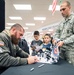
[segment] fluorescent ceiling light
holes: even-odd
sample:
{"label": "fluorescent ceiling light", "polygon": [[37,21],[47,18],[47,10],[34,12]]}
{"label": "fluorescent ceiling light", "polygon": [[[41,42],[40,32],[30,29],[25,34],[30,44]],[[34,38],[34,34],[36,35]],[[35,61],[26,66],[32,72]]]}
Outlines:
{"label": "fluorescent ceiling light", "polygon": [[34,20],[46,20],[46,17],[34,17]]}
{"label": "fluorescent ceiling light", "polygon": [[26,34],[31,33],[33,32],[26,32]]}
{"label": "fluorescent ceiling light", "polygon": [[13,4],[13,6],[14,6],[16,10],[32,10],[31,5],[27,4]]}
{"label": "fluorescent ceiling light", "polygon": [[[56,9],[55,10],[59,11],[60,9],[60,5],[56,5]],[[50,5],[48,10],[52,10],[52,5]]]}
{"label": "fluorescent ceiling light", "polygon": [[16,17],[10,16],[9,18],[12,20],[22,20],[22,18],[20,17]]}
{"label": "fluorescent ceiling light", "polygon": [[12,27],[5,27],[6,29],[10,29]]}
{"label": "fluorescent ceiling light", "polygon": [[54,30],[52,29],[47,30],[51,32]]}
{"label": "fluorescent ceiling light", "polygon": [[35,23],[26,23],[26,26],[35,26]]}
{"label": "fluorescent ceiling light", "polygon": [[49,34],[52,32],[45,32]]}
{"label": "fluorescent ceiling light", "polygon": [[28,29],[28,27],[23,27],[24,29]]}
{"label": "fluorescent ceiling light", "polygon": [[11,26],[15,24],[16,23],[6,23],[6,24]]}

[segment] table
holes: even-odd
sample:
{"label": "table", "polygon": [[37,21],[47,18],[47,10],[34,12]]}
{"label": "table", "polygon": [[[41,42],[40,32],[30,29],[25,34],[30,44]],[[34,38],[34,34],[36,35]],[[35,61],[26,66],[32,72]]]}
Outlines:
{"label": "table", "polygon": [[[43,64],[45,65],[40,68],[38,66],[42,64],[43,63],[38,63],[29,65],[25,65],[13,67],[8,68],[6,71],[1,74],[2,75],[73,75],[74,73],[74,66],[73,66],[65,61],[64,60],[60,60],[58,64]],[[32,71],[29,70],[32,68],[34,68],[34,70]]]}

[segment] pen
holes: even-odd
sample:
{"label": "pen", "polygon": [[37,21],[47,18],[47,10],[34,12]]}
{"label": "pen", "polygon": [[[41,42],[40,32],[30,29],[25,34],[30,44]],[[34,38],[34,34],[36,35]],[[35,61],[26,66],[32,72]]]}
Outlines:
{"label": "pen", "polygon": [[31,68],[30,71],[33,71],[34,69],[35,68]]}
{"label": "pen", "polygon": [[45,65],[43,64],[42,64],[38,66],[39,68]]}

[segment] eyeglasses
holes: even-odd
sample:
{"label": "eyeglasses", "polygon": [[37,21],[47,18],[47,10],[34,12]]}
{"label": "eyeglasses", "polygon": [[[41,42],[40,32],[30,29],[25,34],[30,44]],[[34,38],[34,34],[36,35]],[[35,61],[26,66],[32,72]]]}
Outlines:
{"label": "eyeglasses", "polygon": [[62,8],[64,9],[60,9],[60,11],[63,11],[67,8]]}

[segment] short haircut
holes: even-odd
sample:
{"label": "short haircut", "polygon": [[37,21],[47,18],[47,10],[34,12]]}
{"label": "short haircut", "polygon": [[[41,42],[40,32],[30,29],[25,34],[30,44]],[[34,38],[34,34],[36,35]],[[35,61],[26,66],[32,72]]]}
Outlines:
{"label": "short haircut", "polygon": [[71,3],[69,1],[65,1],[66,4],[67,2],[67,6],[71,6]]}
{"label": "short haircut", "polygon": [[25,31],[24,28],[19,24],[17,23],[13,25],[10,29],[10,30],[15,27],[18,31],[19,30],[22,28],[24,32]]}
{"label": "short haircut", "polygon": [[51,40],[50,42],[52,43],[53,37],[51,37],[51,34],[45,34],[44,37],[47,36],[52,39]]}
{"label": "short haircut", "polygon": [[34,35],[39,35],[39,31],[34,31]]}

